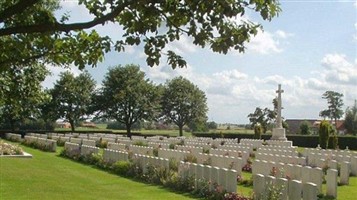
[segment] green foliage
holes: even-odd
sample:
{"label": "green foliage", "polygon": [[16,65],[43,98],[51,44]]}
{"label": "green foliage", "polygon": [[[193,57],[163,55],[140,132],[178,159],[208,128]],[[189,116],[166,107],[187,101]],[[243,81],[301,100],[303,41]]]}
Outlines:
{"label": "green foliage", "polygon": [[[106,129],[121,130],[126,130],[126,128],[125,124],[124,124],[120,122],[114,121],[116,122],[109,122],[107,125]],[[132,129],[136,130],[140,130],[141,128],[141,124],[140,122],[136,122],[132,125]]]}
{"label": "green foliage", "polygon": [[129,163],[131,162],[123,161],[116,161],[118,162],[114,163],[113,168],[112,168],[115,173],[123,176],[127,176],[129,169],[133,166]]}
{"label": "green foliage", "polygon": [[96,145],[100,148],[107,148],[108,144],[108,141],[104,140],[102,140],[102,137],[99,141],[98,145]]}
{"label": "green foliage", "polygon": [[338,142],[337,131],[331,124],[330,129],[330,136],[331,134],[330,138],[332,139],[331,146],[332,149],[338,149]]}
{"label": "green foliage", "polygon": [[[42,130],[53,131],[55,127],[55,122],[49,121],[47,121],[47,122],[42,119],[31,119],[25,118],[27,119],[23,119],[20,121],[15,122],[14,125],[17,129],[22,130]],[[9,123],[3,122],[5,123],[0,124],[0,129],[7,130],[11,129],[11,124]]]}
{"label": "green foliage", "polygon": [[179,162],[174,158],[170,158],[169,161],[169,168],[172,172],[173,171],[177,172],[178,170]]}
{"label": "green foliage", "polygon": [[300,123],[300,134],[303,135],[310,135],[311,133],[310,129],[311,125],[312,124],[307,121],[304,121]]}
{"label": "green foliage", "polygon": [[206,114],[208,109],[207,106],[205,93],[192,83],[188,80],[181,76],[166,82],[165,84],[161,101],[162,113],[166,121],[169,123],[174,122],[179,128],[179,135],[182,136],[183,134],[183,127],[191,122],[200,121],[206,121],[207,117]]}
{"label": "green foliage", "polygon": [[49,72],[46,69],[44,65],[40,64],[33,63],[29,63],[28,66],[9,66],[7,70],[0,70],[0,119],[2,122],[2,124],[9,124],[12,130],[19,129],[18,125],[20,125],[24,120],[32,118],[38,118],[40,113],[39,114],[38,106],[44,101],[46,97],[42,89],[41,83],[46,77]]}
{"label": "green foliage", "polygon": [[175,149],[176,144],[171,143],[169,146],[169,149]]}
{"label": "green foliage", "polygon": [[129,138],[131,135],[131,130],[133,125],[140,122],[142,120],[150,120],[156,117],[158,110],[160,96],[158,88],[151,82],[147,79],[145,79],[145,73],[140,70],[139,66],[135,65],[127,65],[123,67],[119,65],[110,69],[104,78],[101,90],[93,97],[95,102],[94,110],[100,111],[102,118],[113,119],[125,125]]}
{"label": "green foliage", "polygon": [[218,124],[216,122],[212,121],[210,122],[205,123],[207,124],[207,128],[210,129],[214,130],[218,128]]}
{"label": "green foliage", "polygon": [[275,111],[273,111],[267,108],[262,109],[259,107],[258,106],[254,112],[255,113],[250,113],[248,116],[249,120],[251,124],[251,128],[255,129],[254,128],[256,124],[260,124],[260,125],[262,128],[262,132],[265,133],[267,132],[269,124],[276,118],[276,114]]}
{"label": "green foliage", "polygon": [[158,157],[158,148],[154,148],[153,151],[153,155],[156,157]]}
{"label": "green foliage", "polygon": [[190,153],[191,154],[186,154],[183,160],[184,162],[197,163],[197,159],[195,155]]}
{"label": "green foliage", "polygon": [[[119,52],[124,51],[126,46],[135,46],[140,45],[144,47],[144,52],[147,56],[146,62],[150,66],[159,65],[162,55],[167,56],[167,62],[173,68],[186,66],[186,63],[181,56],[170,50],[165,51],[168,44],[175,41],[179,41],[181,37],[189,37],[195,45],[202,47],[208,46],[212,51],[226,54],[229,50],[234,49],[240,52],[244,52],[246,43],[257,33],[261,26],[246,19],[235,20],[239,17],[244,15],[247,10],[252,10],[259,14],[263,20],[270,20],[280,12],[279,2],[275,0],[268,1],[254,0],[247,2],[225,1],[165,1],[158,3],[146,3],[135,1],[114,1],[82,0],[77,3],[83,6],[92,16],[83,22],[70,23],[68,13],[64,12],[59,5],[59,0],[47,1],[41,4],[36,1],[31,1],[27,3],[7,0],[0,3],[0,23],[5,24],[0,29],[0,51],[4,53],[0,57],[0,64],[10,65],[37,60],[42,60],[48,63],[67,66],[72,63],[82,69],[87,65],[96,66],[98,62],[102,61],[105,53],[113,49]],[[101,36],[94,30],[87,32],[83,30],[92,28],[100,24],[105,25],[108,21],[117,25],[120,40],[113,40],[106,35]],[[57,13],[66,13],[61,15]]]}
{"label": "green foliage", "polygon": [[349,107],[346,109],[345,116],[344,125],[347,131],[347,133],[355,135],[357,135],[357,101],[356,99],[353,107]]}
{"label": "green foliage", "polygon": [[261,135],[263,131],[262,130],[262,126],[260,124],[256,124],[254,127],[254,138],[257,139],[261,139]]}
{"label": "green foliage", "polygon": [[79,76],[75,77],[72,73],[67,71],[60,74],[60,79],[55,82],[54,88],[49,91],[52,96],[52,100],[54,104],[57,111],[57,116],[61,118],[67,119],[71,125],[72,131],[75,131],[75,126],[85,115],[92,114],[89,112],[89,108],[92,102],[91,96],[95,88],[95,82],[91,76],[88,72],[82,72]]}
{"label": "green foliage", "polygon": [[323,120],[320,125],[319,130],[319,143],[321,147],[321,148],[326,149],[328,147],[328,143],[330,135],[331,127],[328,121]]}
{"label": "green foliage", "polygon": [[44,151],[50,152],[54,152],[55,151],[55,147],[54,149],[53,145],[56,145],[58,144],[56,143],[52,145],[48,144],[43,144],[36,141],[28,141],[24,140],[22,143],[23,145],[28,146],[32,148],[38,149]]}
{"label": "green foliage", "polygon": [[144,141],[137,141],[132,144],[134,145],[147,147],[148,145],[149,144],[142,142]]}
{"label": "green foliage", "polygon": [[334,119],[335,121],[335,126],[338,118],[339,120],[343,115],[343,110],[341,109],[344,104],[343,103],[343,98],[342,100],[343,94],[333,91],[327,91],[323,94],[322,98],[327,100],[328,105],[328,109],[324,110],[320,112],[320,116],[326,118]]}

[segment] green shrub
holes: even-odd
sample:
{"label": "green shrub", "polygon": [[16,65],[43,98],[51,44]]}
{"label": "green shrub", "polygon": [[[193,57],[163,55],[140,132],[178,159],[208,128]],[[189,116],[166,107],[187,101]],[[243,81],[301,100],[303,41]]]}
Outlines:
{"label": "green shrub", "polygon": [[192,154],[188,154],[186,155],[185,156],[183,161],[185,162],[196,163],[197,163],[197,158]]}
{"label": "green shrub", "polygon": [[57,146],[64,146],[66,141],[64,140],[58,139],[57,142]]}
{"label": "green shrub", "polygon": [[148,145],[149,144],[142,142],[144,141],[137,141],[132,144],[134,145],[147,147]]}
{"label": "green shrub", "polygon": [[312,124],[307,121],[303,121],[302,123],[301,121],[300,128],[300,134],[303,135],[310,135],[311,133],[310,129],[311,125]]}
{"label": "green shrub", "polygon": [[175,144],[171,143],[169,146],[169,149],[175,149]]}
{"label": "green shrub", "polygon": [[124,176],[127,176],[131,167],[131,166],[130,162],[126,161],[117,161],[117,162],[113,164],[113,169],[114,173]]}
{"label": "green shrub", "polygon": [[330,127],[331,127],[328,121],[323,120],[320,125],[319,130],[319,143],[321,147],[321,148],[326,149],[328,147],[328,143],[330,134]]}
{"label": "green shrub", "polygon": [[158,157],[158,148],[154,148],[153,151],[153,155],[156,157]]}
{"label": "green shrub", "polygon": [[100,148],[107,148],[108,144],[108,141],[104,140],[102,140],[102,137],[99,141],[98,146]]}
{"label": "green shrub", "polygon": [[256,124],[254,127],[254,139],[261,139],[261,135],[263,130],[261,125],[260,124]]}
{"label": "green shrub", "polygon": [[331,140],[331,148],[334,149],[338,149],[338,141],[337,132],[335,128],[331,125],[330,128],[331,132],[330,135],[332,135],[331,138],[332,142]]}
{"label": "green shrub", "polygon": [[173,171],[176,171],[177,173],[178,169],[179,162],[178,161],[177,162],[175,158],[170,158],[169,161],[169,169]]}

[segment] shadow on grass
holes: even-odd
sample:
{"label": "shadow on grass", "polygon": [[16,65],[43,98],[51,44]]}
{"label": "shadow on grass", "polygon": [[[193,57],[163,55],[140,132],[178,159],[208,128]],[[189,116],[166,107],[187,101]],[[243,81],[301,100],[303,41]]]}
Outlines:
{"label": "shadow on grass", "polygon": [[172,188],[166,187],[162,185],[155,184],[146,182],[143,180],[139,178],[121,175],[116,173],[113,171],[112,170],[97,166],[97,165],[90,164],[83,162],[79,160],[75,160],[67,157],[62,156],[59,154],[57,154],[56,157],[57,157],[81,164],[81,165],[90,167],[94,169],[99,170],[106,173],[117,176],[118,177],[133,181],[145,184],[151,186],[157,187],[164,190],[187,197],[196,199],[200,199],[202,200],[206,198],[202,198],[198,197],[191,193],[175,190]]}

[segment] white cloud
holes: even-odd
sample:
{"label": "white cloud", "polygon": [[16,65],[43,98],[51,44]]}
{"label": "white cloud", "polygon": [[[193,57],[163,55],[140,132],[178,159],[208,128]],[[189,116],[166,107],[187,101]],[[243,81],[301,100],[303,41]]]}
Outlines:
{"label": "white cloud", "polygon": [[[354,41],[357,41],[357,23],[355,23],[355,34],[353,36]],[[357,3],[355,4],[357,5]],[[355,7],[357,8],[357,6]],[[357,1],[356,0],[356,2],[357,2]]]}
{"label": "white cloud", "polygon": [[209,110],[209,120],[216,120],[220,122],[248,123],[247,115],[255,110],[256,107],[267,107],[272,108],[272,99],[276,97],[277,84],[281,84],[285,92],[283,94],[283,115],[287,118],[317,118],[320,111],[325,108],[326,104],[325,100],[321,98],[322,94],[328,90],[332,90],[343,93],[345,97],[344,100],[346,106],[352,104],[353,100],[357,98],[357,92],[355,88],[357,84],[356,72],[357,68],[357,64],[348,62],[345,55],[338,54],[328,54],[321,59],[321,65],[312,73],[310,78],[296,76],[294,77],[287,77],[279,75],[273,75],[261,77],[257,76],[253,76],[242,72],[237,69],[227,70],[210,74],[197,73],[190,65],[188,68],[172,70],[169,66],[162,66],[151,68],[144,68],[149,78],[157,82],[163,82],[168,79],[181,75],[187,78],[195,84],[206,93]]}
{"label": "white cloud", "polygon": [[279,53],[283,51],[284,50],[280,47],[279,46],[279,41],[274,38],[274,35],[266,31],[261,31],[259,30],[256,36],[252,38],[250,42],[247,44],[247,48],[249,52],[250,51],[256,52],[260,54],[264,54]]}
{"label": "white cloud", "polygon": [[60,73],[67,71],[69,71],[75,75],[76,76],[80,74],[81,72],[78,68],[72,65],[67,68],[59,67],[57,66],[47,65],[47,69],[49,70],[51,74],[47,76],[42,85],[45,88],[53,88],[55,82],[58,80]]}
{"label": "white cloud", "polygon": [[285,39],[293,36],[293,34],[292,33],[288,33],[282,30],[277,30],[275,33],[277,37],[282,38],[280,39]]}
{"label": "white cloud", "polygon": [[357,64],[353,64],[349,62],[346,60],[346,56],[342,54],[328,54],[322,59],[321,64],[325,67],[326,71],[324,74],[326,78],[326,80],[332,83],[342,84],[353,85],[357,86]]}
{"label": "white cloud", "polygon": [[167,50],[171,50],[175,52],[180,55],[186,55],[190,53],[196,52],[196,51],[198,47],[194,45],[192,39],[187,37],[188,36],[182,35],[180,38],[180,40],[172,42],[167,45],[165,49],[167,52]]}

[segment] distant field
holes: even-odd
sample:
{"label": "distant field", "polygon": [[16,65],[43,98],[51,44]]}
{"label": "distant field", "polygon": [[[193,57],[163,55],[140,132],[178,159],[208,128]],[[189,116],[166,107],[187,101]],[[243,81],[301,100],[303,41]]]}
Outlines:
{"label": "distant field", "polygon": [[[222,129],[209,130],[209,133],[213,133],[234,134],[254,134],[254,131],[250,129],[235,128],[231,129],[221,128]],[[139,132],[144,135],[147,134],[163,135],[176,136],[180,135],[179,134],[179,130],[147,130],[144,129],[140,130],[132,130],[132,132]],[[79,127],[76,128],[77,131],[99,131],[97,132],[106,131],[112,131],[116,133],[121,133],[125,134],[127,130],[120,130],[106,129],[107,125],[108,124],[96,124],[97,128]],[[72,129],[66,128],[56,128],[55,131],[69,131]],[[183,134],[184,136],[189,137],[193,135],[191,134],[193,133],[184,131]],[[267,133],[269,134],[272,132],[268,131]]]}

